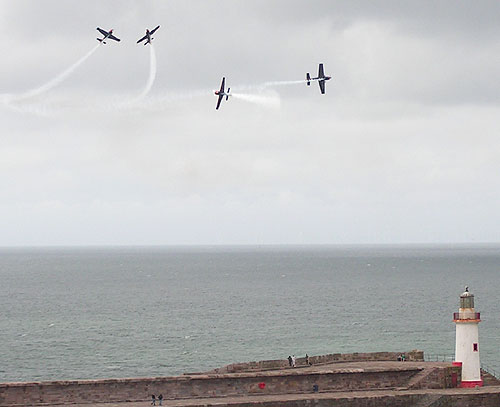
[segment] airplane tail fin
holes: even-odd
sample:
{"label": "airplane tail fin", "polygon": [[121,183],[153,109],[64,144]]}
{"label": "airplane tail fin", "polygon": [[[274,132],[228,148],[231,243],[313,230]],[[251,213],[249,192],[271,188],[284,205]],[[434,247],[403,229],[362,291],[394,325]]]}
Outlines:
{"label": "airplane tail fin", "polygon": [[105,44],[107,43],[103,40],[105,39],[96,38],[97,40],[103,44]]}
{"label": "airplane tail fin", "polygon": [[228,88],[226,96],[226,101],[227,101],[229,96],[230,88]]}
{"label": "airplane tail fin", "polygon": [[306,74],[307,86],[310,86],[311,76],[310,78],[310,73],[308,73]]}

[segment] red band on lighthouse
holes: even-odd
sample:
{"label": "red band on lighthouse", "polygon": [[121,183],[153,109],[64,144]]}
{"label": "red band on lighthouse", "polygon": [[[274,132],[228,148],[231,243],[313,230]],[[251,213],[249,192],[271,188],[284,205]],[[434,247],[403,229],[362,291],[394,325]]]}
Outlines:
{"label": "red band on lighthouse", "polygon": [[483,379],[476,381],[462,381],[460,385],[460,387],[465,388],[475,388],[476,386],[481,387],[483,386]]}

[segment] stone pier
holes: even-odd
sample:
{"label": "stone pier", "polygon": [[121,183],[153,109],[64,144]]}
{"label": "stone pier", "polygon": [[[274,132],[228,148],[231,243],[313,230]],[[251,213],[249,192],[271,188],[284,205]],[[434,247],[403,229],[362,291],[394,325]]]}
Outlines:
{"label": "stone pier", "polygon": [[[71,405],[75,407],[126,407],[149,406],[151,394],[163,394],[165,406],[269,407],[278,405],[295,407],[318,406],[332,406],[372,407],[385,406],[500,406],[500,386],[486,386],[480,389],[460,389],[460,369],[449,362],[423,362],[423,351],[396,352],[337,354],[310,357],[310,365],[306,365],[304,359],[298,359],[296,368],[289,367],[286,360],[263,361],[233,364],[207,372],[186,374],[173,377],[165,377],[13,383],[0,383],[0,407]],[[404,353],[407,361],[397,361],[398,356]]]}

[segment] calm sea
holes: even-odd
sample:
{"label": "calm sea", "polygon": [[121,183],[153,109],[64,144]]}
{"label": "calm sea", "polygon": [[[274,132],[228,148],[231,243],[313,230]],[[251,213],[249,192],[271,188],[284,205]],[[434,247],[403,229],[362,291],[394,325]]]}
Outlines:
{"label": "calm sea", "polygon": [[451,246],[249,247],[168,247],[0,249],[0,382],[37,380],[172,375],[205,370],[238,361],[285,358],[292,353],[297,356],[344,352],[424,350],[428,354],[453,354],[455,335],[452,313],[458,310],[459,296],[467,284],[475,295],[476,309],[481,312],[480,349],[482,362],[500,372],[500,246]]}

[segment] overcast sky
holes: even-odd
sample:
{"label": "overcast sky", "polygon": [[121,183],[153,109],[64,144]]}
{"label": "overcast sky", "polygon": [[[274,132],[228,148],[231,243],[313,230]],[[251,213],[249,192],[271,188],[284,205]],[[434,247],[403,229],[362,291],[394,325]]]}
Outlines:
{"label": "overcast sky", "polygon": [[[500,1],[238,1],[190,1],[0,0],[0,245],[295,244],[478,242],[500,242]],[[11,100],[51,81],[98,45],[96,26],[113,30],[122,42],[103,45],[55,87],[27,99]],[[143,91],[151,75],[149,47],[135,44],[146,29],[161,25],[153,41],[157,64],[156,77],[150,92],[139,102],[130,103]],[[333,79],[326,83],[327,93],[321,96],[317,83],[259,87],[264,82],[303,80],[307,71],[316,74],[320,61]],[[233,97],[216,112],[213,90],[219,87],[222,75],[235,93],[247,93],[251,101]]]}

